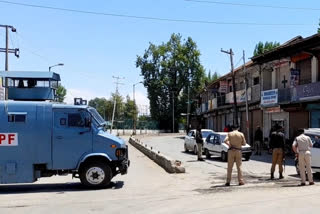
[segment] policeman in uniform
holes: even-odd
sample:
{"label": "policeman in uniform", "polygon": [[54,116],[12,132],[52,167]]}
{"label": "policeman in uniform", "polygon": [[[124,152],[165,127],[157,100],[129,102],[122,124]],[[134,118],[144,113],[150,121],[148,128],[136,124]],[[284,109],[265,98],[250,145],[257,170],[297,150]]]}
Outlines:
{"label": "policeman in uniform", "polygon": [[244,136],[243,133],[239,132],[238,130],[239,126],[234,126],[232,127],[233,131],[228,133],[228,134],[224,141],[229,147],[228,154],[228,160],[227,179],[226,186],[230,186],[232,171],[233,166],[235,161],[237,168],[239,185],[244,185],[244,181],[243,180],[241,167],[242,163],[242,156],[241,147],[247,144]]}
{"label": "policeman in uniform", "polygon": [[307,170],[309,185],[314,185],[311,167],[311,155],[310,148],[313,146],[310,137],[304,135],[304,130],[299,128],[298,132],[299,136],[296,137],[293,143],[292,147],[293,151],[297,154],[298,153],[299,166],[301,179],[301,186],[304,186],[306,181],[305,171]]}
{"label": "policeman in uniform", "polygon": [[279,166],[279,179],[283,179],[283,165],[284,153],[285,141],[285,137],[283,133],[280,131],[282,131],[282,127],[280,125],[276,125],[274,129],[276,130],[271,133],[270,142],[270,148],[272,151],[272,158],[271,175],[271,179],[274,179],[274,173],[276,165],[277,163]]}

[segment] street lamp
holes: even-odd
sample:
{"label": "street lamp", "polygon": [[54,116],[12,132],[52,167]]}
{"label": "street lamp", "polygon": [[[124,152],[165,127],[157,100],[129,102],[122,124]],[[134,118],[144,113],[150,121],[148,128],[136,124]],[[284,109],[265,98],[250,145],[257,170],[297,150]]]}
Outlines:
{"label": "street lamp", "polygon": [[135,94],[135,86],[138,84],[143,83],[141,80],[140,82],[133,84],[133,94],[134,108],[133,123],[133,135],[137,134],[136,133],[136,118],[137,120],[136,115],[136,109]]}
{"label": "street lamp", "polygon": [[64,64],[62,63],[60,63],[55,65],[49,66],[49,72],[50,72],[52,67],[60,66],[64,66]]}

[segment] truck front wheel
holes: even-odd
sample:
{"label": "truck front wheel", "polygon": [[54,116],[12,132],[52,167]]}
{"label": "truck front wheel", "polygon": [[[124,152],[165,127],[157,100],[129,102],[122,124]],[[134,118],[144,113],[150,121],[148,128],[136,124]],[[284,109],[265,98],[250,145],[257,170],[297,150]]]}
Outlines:
{"label": "truck front wheel", "polygon": [[110,167],[104,163],[98,162],[92,162],[85,164],[85,165],[80,172],[80,179],[82,184],[88,187],[95,188],[104,188],[108,186],[109,185],[112,178],[112,171]]}

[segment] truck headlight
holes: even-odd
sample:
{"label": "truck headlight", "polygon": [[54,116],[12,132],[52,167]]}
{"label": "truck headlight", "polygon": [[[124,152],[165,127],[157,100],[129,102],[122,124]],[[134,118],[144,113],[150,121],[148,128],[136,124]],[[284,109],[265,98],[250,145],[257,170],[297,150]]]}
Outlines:
{"label": "truck headlight", "polygon": [[119,148],[121,149],[116,149],[115,155],[117,156],[115,157],[121,158],[125,157],[126,153],[126,149],[124,148]]}

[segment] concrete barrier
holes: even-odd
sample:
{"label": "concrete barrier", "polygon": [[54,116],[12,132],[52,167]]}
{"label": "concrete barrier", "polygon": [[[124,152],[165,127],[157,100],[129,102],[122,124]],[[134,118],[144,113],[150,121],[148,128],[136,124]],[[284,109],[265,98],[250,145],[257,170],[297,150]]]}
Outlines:
{"label": "concrete barrier", "polygon": [[132,145],[148,157],[155,162],[160,166],[165,169],[168,173],[185,173],[185,168],[181,165],[181,161],[176,160],[172,160],[172,159],[166,156],[158,151],[156,151],[151,148],[150,148],[145,144],[144,144],[137,139],[130,137],[129,142]]}

